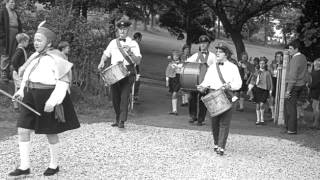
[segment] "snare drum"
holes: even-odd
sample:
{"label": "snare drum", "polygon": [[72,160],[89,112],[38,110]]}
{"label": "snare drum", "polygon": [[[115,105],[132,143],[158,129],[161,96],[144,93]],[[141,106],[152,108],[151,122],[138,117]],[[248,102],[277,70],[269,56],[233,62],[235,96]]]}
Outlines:
{"label": "snare drum", "polygon": [[197,90],[196,86],[200,84],[203,80],[207,70],[207,65],[202,63],[198,63],[186,62],[183,66],[181,72],[180,79],[181,89],[186,90],[197,91]]}
{"label": "snare drum", "polygon": [[101,76],[105,84],[105,86],[109,86],[119,81],[129,75],[129,73],[123,63],[117,63],[119,64],[112,65],[108,67],[101,72]]}
{"label": "snare drum", "polygon": [[219,89],[220,90],[213,91],[201,98],[201,99],[205,105],[210,114],[211,117],[214,117],[219,115],[223,113],[232,108],[232,104],[223,90]]}

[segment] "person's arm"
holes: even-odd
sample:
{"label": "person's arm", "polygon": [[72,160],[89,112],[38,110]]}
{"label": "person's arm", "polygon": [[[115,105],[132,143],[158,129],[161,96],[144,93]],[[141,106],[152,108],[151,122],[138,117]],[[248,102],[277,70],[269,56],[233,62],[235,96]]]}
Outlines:
{"label": "person's arm", "polygon": [[239,90],[241,88],[242,84],[243,83],[240,75],[239,70],[236,65],[234,65],[231,72],[232,72],[232,76],[233,76],[232,80],[229,84],[230,86],[230,90],[235,91],[235,90]]}
{"label": "person's arm", "polygon": [[111,41],[106,49],[103,53],[99,64],[98,66],[98,70],[102,70],[105,66],[107,61],[110,60],[111,60],[111,45],[113,44],[110,44],[114,41]]}
{"label": "person's arm", "polygon": [[13,56],[12,55],[12,60],[11,60],[13,68],[14,68],[14,71],[18,72],[19,66],[21,63],[22,65],[25,58],[24,56],[23,49],[22,51],[19,47],[15,52]]}

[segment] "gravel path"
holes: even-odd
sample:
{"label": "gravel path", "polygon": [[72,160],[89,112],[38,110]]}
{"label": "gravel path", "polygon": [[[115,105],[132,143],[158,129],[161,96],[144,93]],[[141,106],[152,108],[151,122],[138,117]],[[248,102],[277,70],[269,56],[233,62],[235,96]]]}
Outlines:
{"label": "gravel path", "polygon": [[[211,133],[201,131],[153,127],[140,125],[128,124],[124,130],[110,127],[110,123],[97,123],[89,125],[85,124],[79,129],[61,134],[61,171],[55,179],[175,179],[293,179],[320,179],[320,153],[299,145],[291,141],[265,137],[231,134],[228,141],[226,155],[221,157],[214,153]],[[48,165],[49,152],[45,135],[33,135],[31,159],[32,163],[32,175],[27,179],[43,179],[41,175]],[[17,136],[12,136],[8,140],[0,142],[0,179],[5,179],[7,173],[15,168],[19,161],[17,140]]]}

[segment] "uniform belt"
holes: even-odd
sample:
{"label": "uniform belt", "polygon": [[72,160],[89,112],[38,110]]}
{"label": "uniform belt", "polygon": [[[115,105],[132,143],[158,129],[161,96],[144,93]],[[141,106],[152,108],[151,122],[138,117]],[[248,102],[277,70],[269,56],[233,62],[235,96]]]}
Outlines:
{"label": "uniform belt", "polygon": [[27,89],[28,88],[35,89],[54,89],[55,87],[55,85],[50,85],[44,84],[37,82],[30,82],[29,80],[26,84]]}

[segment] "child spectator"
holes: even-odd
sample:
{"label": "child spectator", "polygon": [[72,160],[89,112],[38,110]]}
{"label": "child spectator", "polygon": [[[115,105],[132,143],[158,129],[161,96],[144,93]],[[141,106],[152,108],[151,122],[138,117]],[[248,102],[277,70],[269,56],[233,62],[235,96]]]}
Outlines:
{"label": "child spectator", "polygon": [[259,62],[259,65],[260,69],[256,72],[254,76],[251,80],[250,84],[254,86],[252,90],[253,94],[253,100],[256,104],[256,114],[257,116],[256,125],[260,125],[264,124],[264,114],[265,108],[264,106],[272,92],[273,87],[271,74],[267,69],[267,65],[266,58],[261,58]]}
{"label": "child spectator", "polygon": [[64,56],[65,59],[68,60],[68,56],[70,51],[70,45],[69,43],[65,41],[61,41],[58,45],[58,49],[61,51]]}
{"label": "child spectator", "polygon": [[[20,33],[16,35],[16,38],[18,45],[12,57],[12,68],[13,68],[12,72],[12,76],[14,83],[15,88],[15,92],[20,88],[20,84],[22,79],[23,78],[19,77],[18,72],[19,68],[25,63],[28,57],[27,58],[27,53],[25,49],[28,46],[30,38],[27,34],[23,33]],[[14,101],[13,100],[13,105],[15,110],[19,109],[18,103]]]}
{"label": "child spectator", "polygon": [[170,62],[169,63],[166,70],[166,87],[169,87],[169,92],[172,93],[172,111],[168,113],[170,114],[173,115],[178,115],[177,108],[177,95],[181,85],[180,84],[180,72],[182,67],[181,58],[180,60],[181,54],[181,53],[177,51],[173,51],[172,56],[172,61]]}

